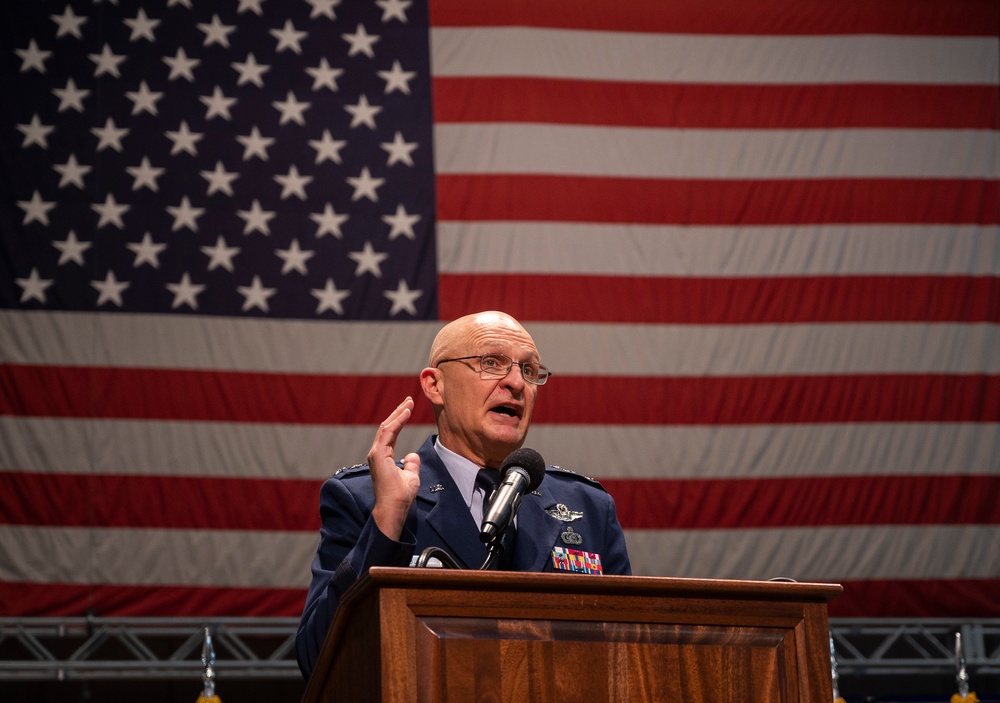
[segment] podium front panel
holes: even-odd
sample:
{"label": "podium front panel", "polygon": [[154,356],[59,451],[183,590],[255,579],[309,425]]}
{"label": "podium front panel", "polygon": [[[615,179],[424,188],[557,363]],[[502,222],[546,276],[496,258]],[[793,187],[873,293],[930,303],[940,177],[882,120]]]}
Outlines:
{"label": "podium front panel", "polygon": [[828,703],[832,696],[826,602],[840,592],[840,586],[625,577],[451,572],[427,575],[425,570],[384,569],[351,602],[352,614],[339,617],[315,672],[324,682],[310,681],[305,701],[359,700],[430,703],[478,701],[552,703],[596,703],[626,701]]}

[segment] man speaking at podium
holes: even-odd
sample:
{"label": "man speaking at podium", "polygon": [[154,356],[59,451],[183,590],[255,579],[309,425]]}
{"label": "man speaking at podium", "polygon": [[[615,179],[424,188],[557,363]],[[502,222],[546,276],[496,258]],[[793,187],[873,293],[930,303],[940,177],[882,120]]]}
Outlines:
{"label": "man speaking at podium", "polygon": [[[457,319],[443,327],[433,342],[428,366],[419,374],[422,391],[434,409],[438,434],[428,438],[418,451],[397,459],[395,442],[413,412],[414,402],[409,396],[380,424],[365,464],[341,470],[321,487],[321,540],[312,565],[312,580],[296,638],[297,658],[304,677],[310,675],[343,592],[372,566],[411,566],[428,546],[445,550],[461,568],[478,569],[487,561],[487,548],[480,538],[481,524],[492,497],[501,495],[490,487],[508,479],[499,471],[525,441],[538,391],[550,377],[531,336],[514,318],[502,312],[483,312]],[[564,570],[595,574],[630,574],[630,565],[624,537],[616,515],[614,501],[597,482],[570,471],[544,465],[539,456],[538,475],[545,480],[523,494],[513,522],[504,532],[499,568],[532,572]]]}

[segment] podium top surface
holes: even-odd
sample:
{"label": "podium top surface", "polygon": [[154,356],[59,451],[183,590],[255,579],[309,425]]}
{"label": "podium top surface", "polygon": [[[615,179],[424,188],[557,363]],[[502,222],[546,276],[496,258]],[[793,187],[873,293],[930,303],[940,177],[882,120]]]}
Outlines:
{"label": "podium top surface", "polygon": [[842,593],[843,589],[839,584],[811,583],[788,581],[762,581],[629,576],[603,576],[563,573],[502,572],[429,568],[373,567],[357,586],[358,591],[373,587],[448,590],[501,590],[511,592],[577,593],[599,595],[624,595],[644,597],[701,597],[761,601],[780,601],[793,600],[801,602],[827,603]]}

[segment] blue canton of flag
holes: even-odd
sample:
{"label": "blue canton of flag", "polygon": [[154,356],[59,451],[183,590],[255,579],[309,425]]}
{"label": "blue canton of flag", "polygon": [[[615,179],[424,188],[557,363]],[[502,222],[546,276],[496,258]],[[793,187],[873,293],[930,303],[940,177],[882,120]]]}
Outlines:
{"label": "blue canton of flag", "polygon": [[23,0],[2,3],[0,75],[5,95],[0,111],[3,216],[0,220],[0,305],[5,308],[236,315],[332,319],[436,319],[436,265],[427,6],[405,0],[342,3],[338,0],[197,2],[42,2]]}

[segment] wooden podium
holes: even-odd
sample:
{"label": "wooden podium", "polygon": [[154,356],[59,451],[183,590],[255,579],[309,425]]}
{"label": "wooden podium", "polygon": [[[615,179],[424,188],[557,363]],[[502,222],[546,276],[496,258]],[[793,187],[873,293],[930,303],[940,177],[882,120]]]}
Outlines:
{"label": "wooden podium", "polygon": [[378,567],[346,593],[304,694],[304,703],[343,701],[422,702],[522,701],[536,703],[581,703],[658,701],[748,703],[808,702],[830,703],[832,696],[827,603],[842,591],[840,585],[558,574],[548,574]]}

